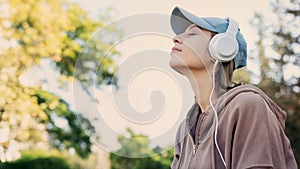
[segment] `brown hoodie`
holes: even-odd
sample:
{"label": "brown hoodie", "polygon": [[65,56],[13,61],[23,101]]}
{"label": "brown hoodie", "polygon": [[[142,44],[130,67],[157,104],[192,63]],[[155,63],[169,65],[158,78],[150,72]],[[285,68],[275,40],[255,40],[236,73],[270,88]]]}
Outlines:
{"label": "brown hoodie", "polygon": [[202,112],[199,106],[196,102],[189,111],[186,118],[181,124],[178,130],[176,138],[174,157],[172,164],[172,169],[221,169],[225,168],[232,169],[240,169],[253,168],[296,169],[297,165],[288,139],[284,132],[286,113],[259,89],[249,85],[242,85],[229,91],[217,99],[213,104],[218,114],[219,122],[217,136],[217,143],[226,162],[226,168],[224,165],[214,143],[214,134],[215,128],[214,117],[214,113],[211,107],[205,112]]}

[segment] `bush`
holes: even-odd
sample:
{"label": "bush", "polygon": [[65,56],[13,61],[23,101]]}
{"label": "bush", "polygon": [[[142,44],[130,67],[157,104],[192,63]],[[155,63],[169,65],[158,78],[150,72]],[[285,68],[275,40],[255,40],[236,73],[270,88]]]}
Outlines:
{"label": "bush", "polygon": [[22,152],[22,154],[21,158],[15,161],[8,162],[0,164],[0,169],[81,169],[77,167],[75,167],[72,163],[72,159],[70,158],[80,158],[76,156],[70,156],[65,152],[58,151],[53,149],[48,151],[37,149],[32,149],[30,150],[26,150]]}
{"label": "bush", "polygon": [[66,151],[59,151],[55,149],[51,149],[46,151],[41,149],[32,149],[28,150],[24,150],[21,154],[21,158],[15,161],[3,163],[0,162],[0,169],[95,169],[97,164],[97,156],[96,154],[92,154],[86,159],[84,159],[78,155],[77,154],[71,155]]}
{"label": "bush", "polygon": [[72,168],[68,162],[67,163],[66,159],[58,157],[38,157],[40,158],[30,159],[20,159],[16,161],[12,162],[4,163],[0,165],[0,169],[72,169]]}

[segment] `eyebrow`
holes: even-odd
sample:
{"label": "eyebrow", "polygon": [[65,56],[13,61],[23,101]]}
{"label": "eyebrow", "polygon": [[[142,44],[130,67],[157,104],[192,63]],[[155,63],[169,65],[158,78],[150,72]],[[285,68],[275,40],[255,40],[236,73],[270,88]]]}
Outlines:
{"label": "eyebrow", "polygon": [[188,27],[187,31],[188,30],[189,30],[195,27],[197,27],[197,25],[193,24],[191,25],[193,26]]}

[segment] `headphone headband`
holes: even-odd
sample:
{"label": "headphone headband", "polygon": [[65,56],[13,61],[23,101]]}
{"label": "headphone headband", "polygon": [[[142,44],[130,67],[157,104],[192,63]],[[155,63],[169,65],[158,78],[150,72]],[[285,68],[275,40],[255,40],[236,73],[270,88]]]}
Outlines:
{"label": "headphone headband", "polygon": [[238,30],[239,23],[234,20],[230,18],[227,18],[229,22],[228,25],[226,32],[215,35],[211,40],[209,46],[209,50],[213,58],[214,58],[219,61],[223,62],[227,62],[233,59],[237,53],[238,51],[238,43],[236,37]]}
{"label": "headphone headband", "polygon": [[233,19],[229,17],[227,18],[229,21],[228,27],[225,33],[229,35],[232,35],[234,38],[237,34],[239,25],[238,22]]}

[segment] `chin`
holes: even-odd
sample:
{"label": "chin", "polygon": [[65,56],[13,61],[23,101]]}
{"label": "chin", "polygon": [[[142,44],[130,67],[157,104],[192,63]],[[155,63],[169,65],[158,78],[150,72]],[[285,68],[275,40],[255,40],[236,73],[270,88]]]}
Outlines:
{"label": "chin", "polygon": [[183,64],[182,61],[181,62],[179,58],[175,56],[171,56],[170,60],[169,61],[169,65],[172,69],[177,70],[175,69]]}
{"label": "chin", "polygon": [[187,68],[186,65],[185,66],[182,62],[178,62],[177,60],[177,62],[170,60],[169,65],[172,69],[181,74],[184,75],[184,73],[183,73],[186,68]]}

